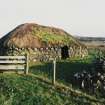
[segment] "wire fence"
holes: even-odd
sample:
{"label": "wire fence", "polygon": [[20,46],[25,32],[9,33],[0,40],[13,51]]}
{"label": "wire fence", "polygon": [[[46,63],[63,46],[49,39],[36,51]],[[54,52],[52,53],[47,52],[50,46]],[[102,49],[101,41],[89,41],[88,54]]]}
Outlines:
{"label": "wire fence", "polygon": [[47,78],[54,82],[56,79],[56,81],[60,81],[64,82],[69,83],[73,82],[73,76],[76,72],[80,72],[84,70],[88,71],[92,69],[89,68],[93,68],[91,66],[93,65],[80,61],[66,61],[68,60],[60,61],[55,61],[54,63],[54,59],[53,61],[45,62],[33,62],[29,65],[31,65],[30,68],[30,72],[36,75],[43,76],[45,78]]}

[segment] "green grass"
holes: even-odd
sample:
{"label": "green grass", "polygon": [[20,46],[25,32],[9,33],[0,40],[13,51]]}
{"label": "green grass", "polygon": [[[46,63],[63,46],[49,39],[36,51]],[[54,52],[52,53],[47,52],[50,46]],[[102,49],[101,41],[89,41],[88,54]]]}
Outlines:
{"label": "green grass", "polygon": [[48,43],[51,42],[52,44],[56,43],[54,44],[58,43],[62,43],[68,45],[73,44],[78,42],[74,41],[76,40],[72,38],[73,37],[67,36],[64,32],[64,35],[54,34],[56,33],[50,32],[49,32],[45,30],[42,28],[42,30],[41,28],[39,32],[39,30],[37,31],[36,29],[32,31],[32,33],[35,37],[36,36],[44,42]]}
{"label": "green grass", "polygon": [[[62,81],[66,83],[71,83],[73,78],[73,75],[77,72],[83,72],[81,71],[85,70],[89,72],[92,72],[92,65],[90,61],[90,58],[85,58],[84,60],[82,59],[75,59],[77,58],[68,60],[57,61],[56,66],[56,80],[58,81]],[[30,70],[30,72],[34,74],[41,75],[44,77],[49,78],[51,80],[52,80],[53,68],[53,62],[48,62],[42,63],[34,62],[36,63],[31,63]]]}
{"label": "green grass", "polygon": [[49,83],[43,80],[37,76],[33,75],[26,75],[8,74],[0,74],[0,105],[80,105],[78,104],[83,105],[104,105],[102,101],[103,100],[98,100],[93,97],[89,96],[84,95],[86,94],[76,92],[70,89],[65,86],[60,85],[60,84],[55,86],[55,87],[53,86]]}
{"label": "green grass", "polygon": [[105,105],[105,99],[99,98],[98,96],[98,100],[95,96],[89,95],[79,90],[78,89],[77,87],[73,88],[71,84],[72,80],[72,77],[74,73],[83,71],[84,70],[91,71],[92,64],[91,66],[92,57],[90,55],[89,57],[82,59],[78,58],[67,60],[57,61],[56,76],[56,84],[54,87],[52,84],[52,75],[53,67],[52,62],[44,62],[46,63],[37,62],[33,63],[32,61],[30,64],[29,75],[11,74],[12,73],[8,74],[4,73],[5,74],[0,74],[0,105]]}

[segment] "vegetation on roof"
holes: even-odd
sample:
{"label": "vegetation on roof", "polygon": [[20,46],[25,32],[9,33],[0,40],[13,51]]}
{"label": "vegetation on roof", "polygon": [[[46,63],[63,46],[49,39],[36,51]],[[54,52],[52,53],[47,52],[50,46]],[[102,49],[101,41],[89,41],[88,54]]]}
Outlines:
{"label": "vegetation on roof", "polygon": [[54,45],[58,44],[59,45],[63,44],[64,46],[64,44],[78,46],[85,46],[82,44],[77,40],[69,34],[63,30],[58,28],[51,27],[45,26],[40,25],[31,23],[25,23],[27,24],[23,24],[17,27],[2,38],[1,37],[0,43],[2,46],[2,47],[4,46],[9,47],[14,45],[15,46],[20,48],[24,47],[25,48],[30,47],[28,48],[37,47],[42,47],[48,45]]}

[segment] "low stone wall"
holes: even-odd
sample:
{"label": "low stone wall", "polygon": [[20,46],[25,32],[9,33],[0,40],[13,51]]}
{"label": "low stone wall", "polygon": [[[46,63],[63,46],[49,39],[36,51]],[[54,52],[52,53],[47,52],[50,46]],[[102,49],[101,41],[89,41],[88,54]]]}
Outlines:
{"label": "low stone wall", "polygon": [[[9,48],[6,53],[7,54],[3,53],[5,55],[24,55],[27,51],[29,53],[30,57],[30,61],[48,61],[54,58],[58,59],[59,61],[61,58],[61,47],[56,47],[52,48],[54,47],[40,48],[33,48],[35,49],[27,48],[28,49],[22,48],[18,48],[14,47],[16,48]],[[83,57],[87,55],[88,55],[88,53],[87,49],[84,48],[83,50],[81,47],[69,47],[69,51],[68,49],[69,53],[70,58],[71,57],[75,57],[78,56]]]}
{"label": "low stone wall", "polygon": [[39,48],[41,49],[37,49],[37,51],[33,51],[33,53],[30,53],[30,60],[33,61],[48,61],[54,58],[59,59],[61,59],[61,49],[57,48],[47,48],[43,49],[45,48]]}

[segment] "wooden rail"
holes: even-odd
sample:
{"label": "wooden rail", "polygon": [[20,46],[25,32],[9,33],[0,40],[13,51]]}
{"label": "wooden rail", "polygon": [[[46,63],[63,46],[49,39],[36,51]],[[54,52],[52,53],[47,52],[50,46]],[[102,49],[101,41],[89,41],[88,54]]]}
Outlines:
{"label": "wooden rail", "polygon": [[27,54],[24,56],[0,56],[0,71],[7,71],[14,70],[12,71],[16,70],[16,71],[20,70],[24,70],[24,73],[27,74],[28,74],[28,67],[29,69],[28,64],[28,55]]}

